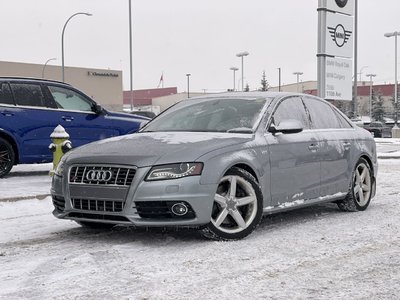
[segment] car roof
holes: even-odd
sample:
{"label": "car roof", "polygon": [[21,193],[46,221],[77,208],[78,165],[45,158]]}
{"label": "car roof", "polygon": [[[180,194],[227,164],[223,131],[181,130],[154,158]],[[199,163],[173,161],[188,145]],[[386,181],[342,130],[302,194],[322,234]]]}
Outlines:
{"label": "car roof", "polygon": [[321,99],[312,95],[298,93],[286,92],[268,92],[256,91],[254,92],[226,92],[201,96],[199,96],[186,99],[189,100],[199,100],[204,99],[227,98],[239,98],[246,99],[267,98],[281,98],[291,96],[304,96],[306,95],[314,98]]}
{"label": "car roof", "polygon": [[0,76],[0,81],[19,81],[24,82],[28,81],[35,82],[42,82],[63,84],[64,85],[71,86],[70,84],[63,82],[55,80],[44,79],[42,78],[28,77],[10,76],[5,76],[7,77]]}

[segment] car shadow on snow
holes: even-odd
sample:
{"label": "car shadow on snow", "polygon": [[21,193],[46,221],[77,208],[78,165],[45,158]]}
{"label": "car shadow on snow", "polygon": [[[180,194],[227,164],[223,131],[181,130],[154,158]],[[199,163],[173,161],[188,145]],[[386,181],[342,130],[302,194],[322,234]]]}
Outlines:
{"label": "car shadow on snow", "polygon": [[[84,240],[90,242],[125,243],[130,243],[135,242],[144,243],[150,245],[164,245],[173,242],[198,242],[212,241],[202,236],[199,228],[152,228],[145,228],[130,226],[116,226],[111,229],[94,229],[82,227],[74,228],[58,233],[59,237],[77,240]],[[256,230],[257,234],[267,234],[274,230],[287,228],[289,230],[294,226],[305,223],[311,222],[323,218],[330,218],[342,213],[335,204],[329,203],[327,204],[321,204],[313,206],[265,216]]]}

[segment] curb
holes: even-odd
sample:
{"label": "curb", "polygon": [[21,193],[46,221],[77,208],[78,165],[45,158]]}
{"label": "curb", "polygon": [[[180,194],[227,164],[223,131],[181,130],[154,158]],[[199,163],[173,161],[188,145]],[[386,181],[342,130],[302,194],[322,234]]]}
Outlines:
{"label": "curb", "polygon": [[4,198],[0,199],[0,202],[16,202],[22,200],[34,199],[39,200],[43,200],[47,198],[49,196],[51,196],[51,194],[39,194],[41,195],[24,196],[16,197]]}

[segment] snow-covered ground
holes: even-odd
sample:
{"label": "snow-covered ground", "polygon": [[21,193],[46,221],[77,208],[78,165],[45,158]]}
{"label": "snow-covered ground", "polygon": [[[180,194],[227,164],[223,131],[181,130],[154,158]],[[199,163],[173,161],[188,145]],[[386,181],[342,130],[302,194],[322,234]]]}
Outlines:
{"label": "snow-covered ground", "polygon": [[[0,299],[345,299],[400,299],[400,159],[380,159],[379,164],[378,188],[377,194],[367,211],[356,213],[342,213],[333,204],[321,205],[264,218],[258,229],[246,239],[235,242],[217,242],[204,239],[195,231],[136,230],[131,228],[117,228],[112,231],[89,230],[82,228],[73,222],[54,218],[51,214],[52,208],[50,197],[20,201],[0,202]],[[0,180],[1,198],[15,198],[49,193],[50,177],[46,174],[51,166],[20,166],[7,178]],[[400,142],[397,147],[399,153]]]}

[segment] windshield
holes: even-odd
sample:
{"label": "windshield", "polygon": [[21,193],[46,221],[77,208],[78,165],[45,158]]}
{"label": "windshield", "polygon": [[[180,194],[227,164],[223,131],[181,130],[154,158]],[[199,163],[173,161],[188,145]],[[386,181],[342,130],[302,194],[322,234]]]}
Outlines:
{"label": "windshield", "polygon": [[222,99],[214,99],[200,100],[196,102],[192,100],[186,100],[179,103],[165,112],[147,125],[142,132],[157,131],[185,131],[208,132],[234,132],[249,133],[253,132],[255,126],[260,117],[260,113],[265,105],[266,99],[247,99],[226,98]]}

